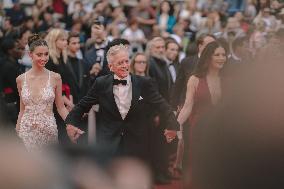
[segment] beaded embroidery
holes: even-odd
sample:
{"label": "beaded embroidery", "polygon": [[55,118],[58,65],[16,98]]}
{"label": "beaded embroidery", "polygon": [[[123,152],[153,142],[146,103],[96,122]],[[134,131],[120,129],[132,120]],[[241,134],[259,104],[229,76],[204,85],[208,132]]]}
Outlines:
{"label": "beaded embroidery", "polygon": [[56,123],[53,112],[53,105],[55,97],[55,93],[53,88],[50,83],[50,71],[49,73],[48,80],[46,86],[41,90],[38,98],[33,97],[29,88],[27,84],[26,77],[26,72],[24,75],[24,81],[21,94],[23,103],[25,105],[25,109],[22,117],[20,123],[19,136],[23,141],[26,147],[30,151],[39,150],[48,144],[57,143],[58,139],[58,133]]}

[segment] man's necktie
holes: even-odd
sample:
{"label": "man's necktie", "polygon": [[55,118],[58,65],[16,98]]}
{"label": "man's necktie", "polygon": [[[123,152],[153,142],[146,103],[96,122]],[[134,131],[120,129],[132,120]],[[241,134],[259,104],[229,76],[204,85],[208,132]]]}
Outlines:
{"label": "man's necktie", "polygon": [[127,80],[122,80],[114,79],[113,81],[113,85],[120,85],[118,84],[126,85],[127,84]]}

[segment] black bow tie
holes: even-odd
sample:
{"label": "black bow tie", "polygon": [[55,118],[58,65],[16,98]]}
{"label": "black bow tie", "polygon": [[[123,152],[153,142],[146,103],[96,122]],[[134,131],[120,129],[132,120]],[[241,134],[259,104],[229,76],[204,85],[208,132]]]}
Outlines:
{"label": "black bow tie", "polygon": [[127,84],[127,80],[122,80],[114,79],[113,81],[113,85],[120,85],[118,84],[126,85]]}

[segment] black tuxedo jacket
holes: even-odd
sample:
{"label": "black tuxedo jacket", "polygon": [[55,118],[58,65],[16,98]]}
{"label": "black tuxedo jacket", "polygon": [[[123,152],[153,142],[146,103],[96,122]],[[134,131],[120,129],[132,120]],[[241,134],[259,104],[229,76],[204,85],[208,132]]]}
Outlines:
{"label": "black tuxedo jacket", "polygon": [[147,151],[149,139],[149,124],[151,116],[149,116],[149,106],[154,110],[160,112],[165,115],[167,126],[168,129],[179,130],[179,125],[170,107],[158,92],[150,78],[131,75],[132,89],[132,97],[131,106],[125,120],[122,119],[114,98],[113,89],[113,74],[109,74],[109,75],[98,77],[86,96],[79,102],[69,114],[66,119],[66,124],[71,124],[80,127],[80,121],[83,114],[89,111],[93,104],[99,104],[99,110],[97,118],[97,144],[100,145],[105,146],[110,149],[112,153],[117,153],[144,158],[147,156]]}
{"label": "black tuxedo jacket", "polygon": [[[68,82],[70,86],[71,90],[71,94],[73,95],[73,103],[76,104],[77,104],[82,97],[86,95],[88,89],[89,81],[89,72],[87,66],[82,60],[72,57],[68,57],[67,63],[66,66],[68,69],[67,73],[68,75]],[[72,64],[76,64],[78,69],[78,70],[74,70]],[[79,78],[77,78],[76,73],[76,71],[78,72],[79,76]],[[71,62],[71,58],[72,60],[74,62]]]}
{"label": "black tuxedo jacket", "polygon": [[171,87],[173,86],[173,82],[171,76],[171,75],[166,62],[165,61],[154,57],[150,57],[149,62],[149,75],[156,83],[158,89],[163,98],[165,98],[167,101],[168,102],[170,101]]}
{"label": "black tuxedo jacket", "polygon": [[192,75],[195,68],[199,60],[198,55],[194,55],[194,56],[187,57],[183,59],[179,67],[178,73],[177,76],[176,81],[173,87],[171,97],[171,104],[174,109],[176,109],[178,105],[179,105],[183,104],[185,99],[186,93],[187,83],[190,76]]}

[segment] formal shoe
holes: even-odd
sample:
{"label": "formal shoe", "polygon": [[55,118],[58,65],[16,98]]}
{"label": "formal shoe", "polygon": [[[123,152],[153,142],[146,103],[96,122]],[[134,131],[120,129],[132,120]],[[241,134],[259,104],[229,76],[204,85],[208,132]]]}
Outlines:
{"label": "formal shoe", "polygon": [[167,178],[163,175],[157,175],[155,178],[155,184],[162,185],[170,184],[171,182],[171,180]]}

